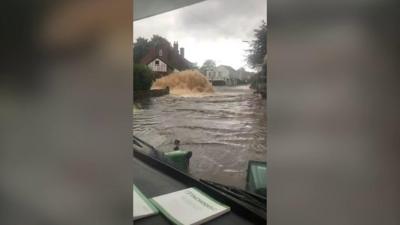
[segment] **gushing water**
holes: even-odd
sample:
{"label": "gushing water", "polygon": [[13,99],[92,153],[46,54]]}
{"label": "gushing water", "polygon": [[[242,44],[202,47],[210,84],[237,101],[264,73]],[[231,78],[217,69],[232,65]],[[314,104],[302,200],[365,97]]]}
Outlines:
{"label": "gushing water", "polygon": [[212,84],[208,81],[206,77],[197,70],[184,70],[186,71],[176,72],[169,75],[156,80],[152,85],[151,89],[164,89],[169,87],[171,95],[192,97],[197,96],[203,96],[214,92]]}

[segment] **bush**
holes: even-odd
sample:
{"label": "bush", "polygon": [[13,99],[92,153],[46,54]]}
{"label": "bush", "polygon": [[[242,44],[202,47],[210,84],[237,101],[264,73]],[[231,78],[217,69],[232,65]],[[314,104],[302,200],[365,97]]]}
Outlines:
{"label": "bush", "polygon": [[133,90],[136,91],[136,90],[141,91],[146,90],[150,90],[150,89],[152,85],[153,77],[153,73],[146,65],[140,64],[135,64],[134,67],[134,71],[133,78],[134,76],[133,83]]}

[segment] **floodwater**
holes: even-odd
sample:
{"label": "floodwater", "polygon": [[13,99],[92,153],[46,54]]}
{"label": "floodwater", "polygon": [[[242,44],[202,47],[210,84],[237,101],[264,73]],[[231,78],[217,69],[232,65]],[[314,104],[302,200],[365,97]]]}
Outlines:
{"label": "floodwater", "polygon": [[187,97],[169,95],[156,98],[141,99],[134,102],[139,109],[134,110],[133,126],[134,134],[162,151],[172,151],[175,138],[182,142],[180,149],[192,151],[193,155],[191,159],[189,172],[196,177],[238,187],[244,188],[248,161],[253,160],[266,161],[266,101],[256,94],[247,86],[238,86],[234,87],[222,86],[214,88],[214,92],[204,96]]}

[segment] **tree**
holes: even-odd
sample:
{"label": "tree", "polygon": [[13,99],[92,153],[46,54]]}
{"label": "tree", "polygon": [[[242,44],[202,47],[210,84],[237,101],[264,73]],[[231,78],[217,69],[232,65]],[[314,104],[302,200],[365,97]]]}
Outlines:
{"label": "tree", "polygon": [[213,68],[217,67],[216,66],[216,64],[214,60],[209,59],[204,62],[202,67]]}
{"label": "tree", "polygon": [[135,64],[134,67],[134,72],[133,76],[134,78],[133,89],[134,91],[138,91],[149,90],[151,87],[153,79],[153,73],[146,65],[140,64]]}
{"label": "tree", "polygon": [[267,26],[265,21],[262,21],[258,29],[254,30],[255,39],[250,43],[250,47],[252,47],[248,50],[248,54],[247,61],[248,65],[254,69],[255,69],[259,72],[253,77],[251,84],[251,88],[257,89],[257,92],[261,94],[263,98],[266,98],[266,94],[267,70],[266,66],[265,59],[267,52]]}
{"label": "tree", "polygon": [[250,49],[247,50],[248,54],[247,58],[247,62],[250,67],[259,71],[261,70],[264,63],[264,57],[266,56],[267,52],[267,46],[266,48],[267,40],[267,26],[265,21],[263,20],[260,25],[259,28],[254,30],[255,39],[250,43]]}
{"label": "tree", "polygon": [[[216,64],[214,60],[209,59],[205,61],[201,67],[200,70],[201,73],[207,76],[207,71],[215,71],[216,67]],[[211,77],[209,78],[213,79],[214,74],[210,74]]]}
{"label": "tree", "polygon": [[171,46],[171,43],[165,38],[161,36],[157,35],[153,35],[153,36],[150,41],[150,46],[158,48],[156,47],[167,46]]}
{"label": "tree", "polygon": [[157,48],[163,46],[171,46],[170,42],[168,40],[161,36],[157,35],[153,35],[151,39],[149,40],[145,38],[142,37],[138,37],[134,43],[134,63],[140,63],[140,62],[144,56],[148,53],[151,48],[153,47]]}
{"label": "tree", "polygon": [[134,44],[134,63],[140,63],[140,61],[147,53],[151,47],[150,43],[149,43],[148,39],[147,39],[140,37],[138,38],[137,38],[135,43]]}
{"label": "tree", "polygon": [[203,64],[200,69],[201,72],[205,74],[206,72],[206,71],[215,69],[216,68],[216,64],[214,60],[209,59],[207,60],[203,63]]}

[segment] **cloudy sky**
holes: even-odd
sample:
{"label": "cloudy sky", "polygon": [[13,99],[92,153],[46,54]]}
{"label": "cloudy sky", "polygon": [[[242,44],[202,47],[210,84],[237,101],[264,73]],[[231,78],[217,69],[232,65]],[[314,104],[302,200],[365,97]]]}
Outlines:
{"label": "cloudy sky", "polygon": [[266,0],[208,0],[203,2],[148,18],[140,20],[134,22],[134,39],[141,37],[150,38],[153,34],[157,34],[167,38],[172,44],[175,40],[179,42],[179,47],[185,47],[185,56],[189,61],[198,63],[200,67],[206,59],[214,59],[218,65],[222,64],[231,66],[236,69],[243,67],[249,69],[246,64],[246,50],[250,46],[245,41],[249,41],[253,39],[253,30],[260,25],[262,20],[266,20]]}

